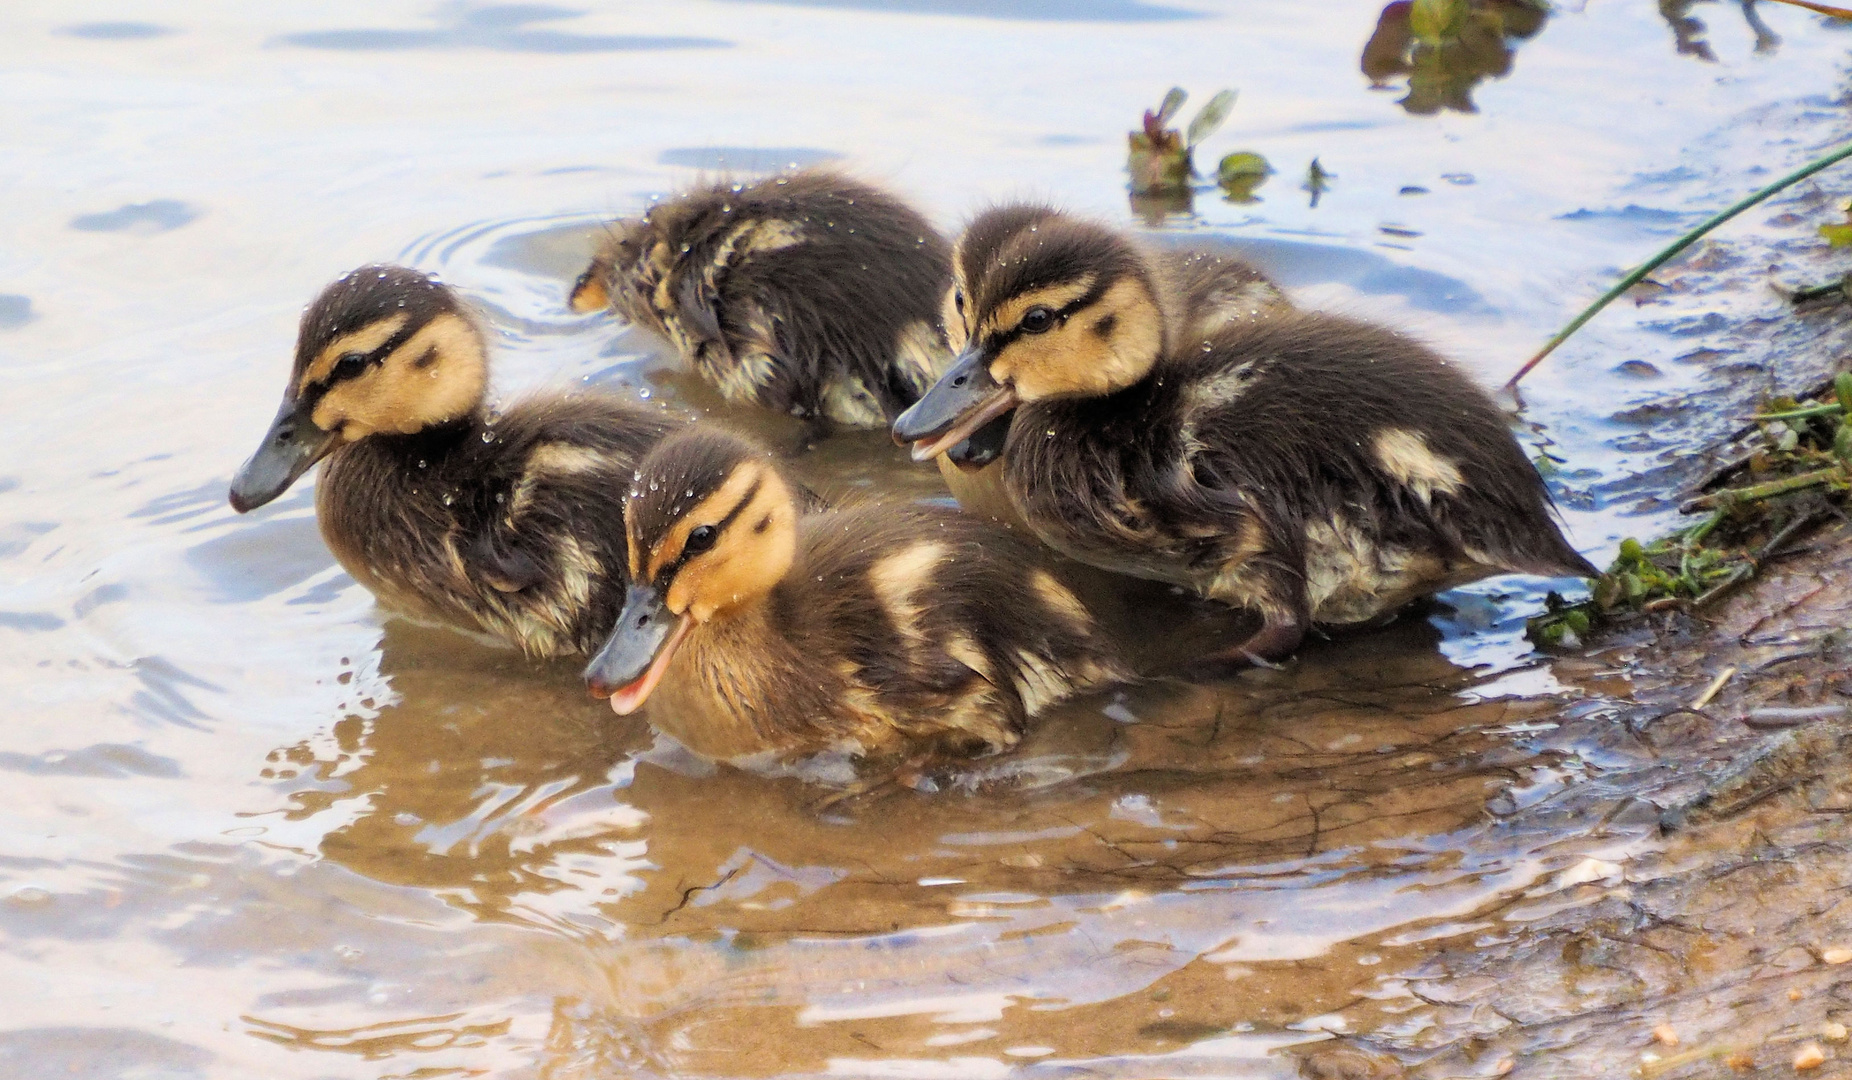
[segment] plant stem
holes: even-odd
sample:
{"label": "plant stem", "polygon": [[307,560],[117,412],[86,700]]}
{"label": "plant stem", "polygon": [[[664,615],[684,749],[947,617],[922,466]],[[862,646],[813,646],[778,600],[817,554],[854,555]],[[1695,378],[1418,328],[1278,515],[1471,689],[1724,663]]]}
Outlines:
{"label": "plant stem", "polygon": [[1754,414],[1743,419],[1757,421],[1772,421],[1811,418],[1838,414],[1844,411],[1838,403],[1814,406],[1779,412]]}
{"label": "plant stem", "polygon": [[1743,488],[1728,489],[1690,500],[1679,507],[1685,513],[1728,506],[1740,502],[1757,501],[1828,483],[1846,476],[1846,471],[1837,465],[1806,473]]}
{"label": "plant stem", "polygon": [[1843,20],[1852,20],[1852,9],[1841,8],[1807,0],[1775,0],[1775,2],[1787,4]]}
{"label": "plant stem", "polygon": [[1568,338],[1610,303],[1653,271],[1713,230],[1739,214],[1786,188],[1852,155],[1852,143],[1848,143],[1750,195],[1710,218],[1634,270],[1589,306],[1521,367],[1504,385],[1505,390],[1512,391],[1523,377]]}

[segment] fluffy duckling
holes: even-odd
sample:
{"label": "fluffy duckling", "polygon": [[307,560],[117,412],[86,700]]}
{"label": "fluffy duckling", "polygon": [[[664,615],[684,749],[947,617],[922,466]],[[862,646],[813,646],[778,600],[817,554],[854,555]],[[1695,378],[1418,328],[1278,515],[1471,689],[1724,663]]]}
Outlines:
{"label": "fluffy duckling", "polygon": [[651,721],[696,753],[715,760],[784,759],[830,750],[880,757],[907,749],[964,754],[1012,747],[1033,715],[1064,698],[1130,677],[1090,612],[1027,539],[955,511],[879,501],[807,514],[793,495],[793,484],[762,450],[730,434],[695,427],[667,438],[644,459],[630,488],[624,516],[632,585],[609,641],[586,669],[585,680],[623,716],[652,701]]}
{"label": "fluffy duckling", "polygon": [[[1143,249],[1160,309],[1181,336],[1208,334],[1234,320],[1253,318],[1291,307],[1283,291],[1261,271],[1226,253],[1207,248],[1152,246]],[[936,458],[939,470],[949,490],[964,509],[1020,528],[1025,526],[1010,501],[1001,481],[1002,469],[991,464],[1001,455],[1011,420],[1006,415],[990,422]],[[941,316],[951,350],[962,350],[968,342],[958,293],[947,284]],[[1021,205],[1006,209],[1018,218],[1018,228],[1034,228],[1040,219],[1054,212],[1042,206]]]}
{"label": "fluffy duckling", "polygon": [[482,329],[447,287],[414,269],[368,265],[344,275],[326,288],[302,317],[292,373],[272,427],[231,484],[230,504],[242,513],[272,501],[319,460],[328,459],[315,496],[321,534],[343,567],[390,607],[498,636],[535,655],[589,654],[611,629],[626,588],[622,512],[607,495],[628,483],[640,456],[674,425],[667,416],[608,394],[534,396],[491,418],[484,402],[489,373]]}
{"label": "fluffy duckling", "polygon": [[950,273],[948,244],[920,214],[886,192],[828,169],[806,169],[743,184],[719,184],[686,192],[653,206],[642,218],[613,222],[607,240],[571,292],[571,309],[586,313],[608,308],[666,339],[696,372],[728,399],[848,427],[880,428],[919,397],[950,360],[937,321],[937,307]]}
{"label": "fluffy duckling", "polygon": [[1308,625],[1368,623],[1419,596],[1498,573],[1592,576],[1596,571],[1559,534],[1543,484],[1487,394],[1435,353],[1394,332],[1339,317],[1278,307],[1248,317],[1190,327],[1172,317],[1158,272],[1144,253],[1111,229],[1039,208],[1009,207],[978,216],[956,247],[952,304],[963,351],[941,380],[892,429],[921,460],[936,456],[1000,417],[1011,417],[1002,457],[1003,487],[1016,513],[1050,546],[1082,562],[1193,588],[1205,596],[1258,611],[1265,621],[1255,636],[1213,659],[1272,661],[1292,654]]}

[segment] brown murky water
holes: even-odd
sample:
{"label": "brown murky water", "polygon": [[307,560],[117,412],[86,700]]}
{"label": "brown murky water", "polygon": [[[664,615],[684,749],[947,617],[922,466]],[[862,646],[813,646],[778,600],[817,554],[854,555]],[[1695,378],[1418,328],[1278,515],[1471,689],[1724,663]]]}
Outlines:
{"label": "brown murky water", "polygon": [[[1162,682],[1066,708],[1022,748],[932,795],[897,790],[829,806],[816,786],[708,768],[582,695],[572,664],[536,664],[445,631],[389,619],[331,561],[314,530],[309,485],[246,519],[224,505],[225,482],[271,415],[301,304],[341,269],[385,257],[438,271],[478,300],[499,330],[502,390],[583,380],[632,385],[797,446],[794,427],[721,408],[638,339],[562,308],[593,223],[700,175],[837,158],[914,196],[948,227],[981,200],[1033,193],[1127,222],[1121,135],[1172,83],[1243,94],[1206,156],[1253,148],[1281,169],[1247,205],[1206,192],[1156,226],[1184,240],[1237,244],[1311,303],[1388,319],[1435,340],[1492,382],[1601,283],[1710,209],[1842,134],[1846,34],[1793,9],[1761,13],[1778,45],[1729,5],[1604,3],[1510,24],[1451,53],[1395,52],[1397,10],[1361,3],[704,0],[666,8],[332,3],[274,10],[237,4],[15,3],[0,37],[4,250],[0,252],[0,681],[10,704],[0,732],[0,1063],[7,1075],[129,1078],[603,1076],[1166,1077],[1294,1075],[1298,1051],[1341,1031],[1438,1044],[1448,1031],[1401,978],[1441,950],[1500,940],[1513,908],[1642,851],[1654,819],[1629,798],[1663,764],[1614,720],[1633,693],[1624,661],[1542,663],[1515,635],[1547,583],[1506,579],[1449,596],[1434,617],[1310,648],[1292,667],[1208,687]],[[1704,249],[1631,310],[1612,312],[1528,383],[1534,440],[1562,462],[1554,477],[1574,536],[1591,552],[1665,519],[1658,497],[1702,462],[1675,447],[1769,384],[1800,378],[1835,354],[1833,315],[1787,320],[1763,278],[1821,280],[1835,261],[1811,237],[1832,193],[1812,187]],[[942,497],[936,478],[868,435],[831,441],[802,459],[816,482]],[[1158,596],[1136,613],[1159,634],[1199,618]],[[1299,180],[1314,155],[1335,179],[1314,208]]]}

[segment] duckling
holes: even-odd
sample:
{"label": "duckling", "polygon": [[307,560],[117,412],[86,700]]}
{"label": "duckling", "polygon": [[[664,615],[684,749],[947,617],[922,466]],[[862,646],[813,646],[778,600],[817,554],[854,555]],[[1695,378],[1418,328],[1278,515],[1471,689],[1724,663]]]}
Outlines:
{"label": "duckling", "polygon": [[1015,746],[1029,719],[1056,702],[1130,677],[1114,643],[1033,542],[954,510],[878,500],[807,513],[793,495],[793,484],[763,450],[729,433],[695,427],[668,437],[645,457],[630,488],[624,513],[631,585],[613,634],[584,672],[589,686],[623,716],[652,701],[651,722],[701,756],[724,761],[785,760],[833,749],[876,758],[904,752],[972,754]]}
{"label": "duckling", "polygon": [[1110,228],[1036,208],[1011,207],[976,217],[956,248],[952,301],[964,349],[940,381],[892,427],[920,461],[937,456],[998,418],[1010,417],[1002,458],[1004,488],[1015,511],[1047,545],[1082,562],[1191,588],[1205,596],[1258,611],[1264,623],[1252,637],[1209,660],[1271,662],[1291,655],[1309,625],[1370,623],[1423,595],[1503,572],[1592,577],[1596,570],[1561,537],[1545,487],[1487,394],[1442,358],[1398,333],[1349,319],[1279,306],[1217,325],[1179,326],[1150,258]]}
{"label": "duckling", "polygon": [[937,306],[949,276],[949,246],[925,218],[892,195],[830,169],[814,168],[777,175],[748,184],[719,184],[682,193],[655,205],[641,218],[614,222],[604,245],[570,292],[570,308],[583,314],[608,308],[666,339],[695,371],[728,399],[852,428],[883,428],[930,385],[951,358],[938,325]]}
{"label": "duckling", "polygon": [[642,454],[676,424],[665,415],[610,394],[539,395],[491,416],[484,403],[489,367],[483,331],[449,287],[416,270],[384,265],[357,268],[329,285],[302,316],[291,378],[269,432],[232,482],[229,502],[241,514],[276,499],[319,460],[327,459],[316,494],[317,517],[325,541],[343,567],[391,608],[497,636],[536,656],[582,655],[596,649],[610,631],[627,586],[621,510],[605,494],[628,483]]}
{"label": "duckling", "polygon": [[[1184,336],[1211,333],[1231,320],[1256,317],[1291,305],[1278,285],[1259,270],[1229,254],[1207,248],[1150,246],[1144,250],[1163,311]],[[943,481],[963,509],[1017,527],[1026,527],[1002,486],[1001,469],[992,464],[1001,454],[1010,423],[1008,416],[994,420],[936,458]],[[941,316],[950,348],[956,352],[966,345],[961,296],[947,285]],[[1032,204],[1007,208],[1017,229],[1032,228],[1053,210]]]}

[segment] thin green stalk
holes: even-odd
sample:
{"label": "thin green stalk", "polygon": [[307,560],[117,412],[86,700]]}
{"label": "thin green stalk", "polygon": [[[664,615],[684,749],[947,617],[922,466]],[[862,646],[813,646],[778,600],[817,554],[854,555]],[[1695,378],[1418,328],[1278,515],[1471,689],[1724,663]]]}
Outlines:
{"label": "thin green stalk", "polygon": [[1838,414],[1845,411],[1839,404],[1835,404],[1814,406],[1779,412],[1754,414],[1744,418],[1755,421],[1774,421],[1794,419],[1805,419]]}
{"label": "thin green stalk", "polygon": [[1800,490],[1833,482],[1846,476],[1846,470],[1836,465],[1830,467],[1747,487],[1726,490],[1687,501],[1680,507],[1681,513],[1730,506],[1737,503],[1759,501]]}
{"label": "thin green stalk", "polygon": [[1563,342],[1609,304],[1656,269],[1719,226],[1778,192],[1852,155],[1852,142],[1824,156],[1761,189],[1712,217],[1664,249],[1630,273],[1588,307],[1522,366],[1504,385],[1506,391],[1514,390],[1520,380]]}

